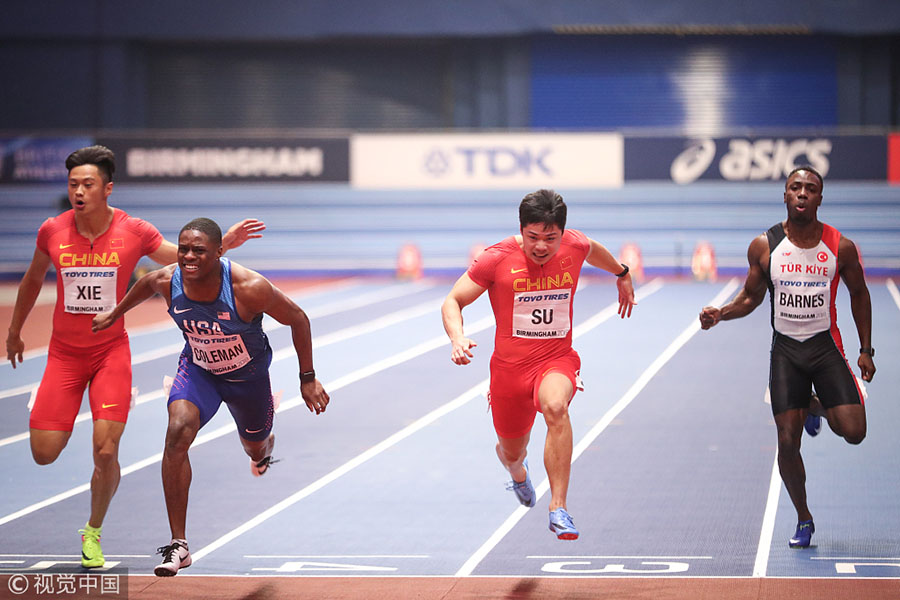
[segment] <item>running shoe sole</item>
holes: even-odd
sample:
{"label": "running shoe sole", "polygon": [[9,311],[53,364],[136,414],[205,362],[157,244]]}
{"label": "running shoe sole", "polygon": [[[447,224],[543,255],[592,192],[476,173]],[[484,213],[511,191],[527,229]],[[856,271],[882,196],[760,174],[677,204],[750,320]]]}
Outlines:
{"label": "running shoe sole", "polygon": [[[560,508],[550,513],[549,530],[555,534],[559,540],[576,540],[580,536],[579,532],[575,527],[571,517],[565,510]],[[554,522],[554,515],[561,512],[558,518]]]}

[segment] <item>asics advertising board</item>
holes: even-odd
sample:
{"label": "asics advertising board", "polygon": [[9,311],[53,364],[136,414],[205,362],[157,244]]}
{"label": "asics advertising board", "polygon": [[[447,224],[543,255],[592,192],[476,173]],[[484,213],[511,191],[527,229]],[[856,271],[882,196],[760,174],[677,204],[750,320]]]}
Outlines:
{"label": "asics advertising board", "polygon": [[539,134],[386,134],[356,135],[351,138],[351,185],[360,188],[393,189],[514,189],[619,187],[623,182],[623,138],[617,134]]}
{"label": "asics advertising board", "polygon": [[683,138],[677,137],[629,138],[625,140],[625,180],[669,180],[683,185],[703,180],[721,180],[746,182],[783,180],[791,170],[802,165],[809,165],[816,169],[825,177],[835,180],[885,180],[887,172],[887,141],[884,135],[830,135],[832,136]]}

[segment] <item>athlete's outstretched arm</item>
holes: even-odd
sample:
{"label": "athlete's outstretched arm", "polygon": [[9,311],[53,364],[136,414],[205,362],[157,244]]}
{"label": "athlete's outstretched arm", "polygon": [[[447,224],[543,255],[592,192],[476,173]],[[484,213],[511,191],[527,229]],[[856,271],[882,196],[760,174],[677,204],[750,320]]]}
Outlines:
{"label": "athlete's outstretched arm", "polygon": [[748,249],[749,270],[742,289],[732,301],[720,308],[709,306],[703,308],[699,316],[702,329],[708,329],[714,326],[721,320],[729,320],[743,317],[751,313],[764,299],[767,287],[765,270],[763,265],[768,262],[768,243],[766,235],[762,234],[753,240]]}
{"label": "athlete's outstretched arm", "polygon": [[452,344],[451,359],[455,364],[462,365],[469,364],[473,354],[470,349],[476,347],[477,343],[464,335],[462,309],[477,299],[486,289],[473,281],[465,272],[456,282],[443,303],[441,308],[443,326]]}
{"label": "athlete's outstretched arm", "polygon": [[33,308],[42,287],[45,276],[51,264],[50,256],[36,248],[31,262],[19,286],[16,301],[8,331],[8,335],[6,343],[7,357],[12,367],[16,369],[16,359],[19,363],[23,362],[24,342],[21,338],[21,331],[28,316]]}
{"label": "athlete's outstretched arm", "polygon": [[173,272],[177,265],[171,265],[152,271],[139,278],[121,301],[110,311],[95,315],[92,321],[92,331],[96,332],[107,328],[131,309],[158,293],[168,300],[169,286]]}
{"label": "athlete's outstretched arm", "polygon": [[262,237],[262,233],[266,228],[264,222],[256,219],[248,218],[238,222],[231,226],[225,233],[222,240],[223,252],[236,248],[242,245],[249,239],[257,239]]}
{"label": "athlete's outstretched arm", "polygon": [[[616,275],[622,272],[623,266],[607,248],[595,240],[589,238],[591,248],[586,260],[591,265]],[[635,302],[632,278],[630,272],[621,277],[617,277],[617,284],[619,305],[618,312],[621,318],[630,317]]]}
{"label": "athlete's outstretched arm", "polygon": [[[849,291],[851,303],[851,310],[857,330],[861,348],[872,348],[871,333],[871,326],[872,312],[870,295],[865,280],[863,268],[859,260],[859,254],[854,242],[842,236],[840,240],[838,256],[839,272]],[[873,358],[869,353],[860,353],[858,360],[861,376],[866,381],[871,381],[876,369]]]}
{"label": "athlete's outstretched arm", "polygon": [[[301,395],[309,410],[317,414],[324,413],[331,398],[314,374],[313,354],[310,323],[307,314],[278,288],[261,275],[238,266],[238,270],[243,272],[241,285],[235,289],[236,300],[254,314],[266,313],[283,325],[290,326],[294,348],[298,358],[299,374],[312,373],[311,379],[301,380],[300,387]],[[233,275],[237,265],[233,265]]]}
{"label": "athlete's outstretched arm", "polygon": [[[223,253],[243,245],[247,240],[261,238],[261,232],[266,228],[264,222],[249,218],[238,222],[231,226],[223,236],[222,241]],[[147,256],[159,264],[168,265],[177,262],[177,245],[164,239],[157,250]]]}

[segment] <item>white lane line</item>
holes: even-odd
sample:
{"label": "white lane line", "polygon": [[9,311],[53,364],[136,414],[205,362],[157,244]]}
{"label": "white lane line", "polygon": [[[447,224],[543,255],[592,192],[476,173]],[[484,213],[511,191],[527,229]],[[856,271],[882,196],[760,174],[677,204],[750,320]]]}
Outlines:
{"label": "white lane line", "polygon": [[395,555],[389,554],[348,554],[344,555],[244,555],[244,558],[263,559],[340,559],[377,558],[397,558],[420,559],[430,558],[430,555],[409,555],[399,554]]}
{"label": "white lane line", "polygon": [[[353,310],[358,308],[415,293],[432,289],[438,284],[433,281],[425,279],[421,281],[401,284],[395,284],[383,289],[366,292],[341,301],[331,303],[326,306],[312,308],[306,311],[310,318],[316,318]],[[273,320],[276,325],[284,326],[279,324]]]}
{"label": "white lane line", "polygon": [[436,409],[322,477],[232,530],[191,555],[195,562],[221,547],[327,485],[418,431],[475,398],[486,395],[489,379],[485,379],[458,397]]}
{"label": "white lane line", "polygon": [[[373,332],[431,313],[436,313],[443,302],[443,298],[425,302],[411,307],[402,309],[357,325],[349,327],[315,338],[313,342],[313,348],[315,349]],[[273,361],[293,356],[296,357],[296,352],[292,345],[273,353]]]}
{"label": "white lane line", "polygon": [[715,557],[709,556],[656,556],[650,555],[646,556],[636,555],[530,555],[525,558],[532,559],[584,559],[588,560],[593,559],[637,559],[660,560],[711,560]]}
{"label": "white lane line", "polygon": [[821,557],[817,556],[810,556],[809,560],[824,560],[847,561],[895,561],[900,560],[900,557],[839,557],[831,557],[825,556]]}
{"label": "white lane line", "polygon": [[[333,302],[325,306],[309,309],[306,313],[312,319],[318,318],[360,308],[409,294],[431,289],[438,284],[428,280],[397,285],[380,290],[375,290],[337,302]],[[130,365],[135,366],[176,354],[180,354],[184,346],[184,341],[179,342],[132,355]],[[7,390],[0,391],[0,399],[7,398],[28,392],[36,388],[41,382],[31,383]],[[277,321],[267,318],[264,328],[267,333],[286,327]],[[175,329],[176,325],[169,318],[164,326],[156,325],[154,330]],[[47,348],[35,350],[33,356],[39,356],[47,353]],[[303,295],[313,295],[309,293]]]}
{"label": "white lane line", "polygon": [[781,488],[781,481],[778,467],[776,451],[771,474],[768,494],[761,529],[759,542],[753,570],[752,577],[766,577],[767,567],[769,558]]}
{"label": "white lane line", "polygon": [[[325,389],[332,393],[350,384],[407,361],[432,350],[449,344],[444,334],[354,371],[325,384]],[[87,483],[75,487],[0,518],[1,525],[86,491],[91,484]],[[190,448],[194,448],[235,431],[236,427],[233,422],[196,437]],[[122,477],[160,461],[162,457],[160,452],[121,469]],[[474,334],[493,325],[494,321],[493,316],[488,316],[466,327],[467,333]],[[279,413],[300,405],[306,406],[302,398],[298,395],[286,401],[282,401],[278,410]]]}
{"label": "white lane line", "polygon": [[[34,558],[81,558],[81,555],[53,554],[0,554],[0,557]],[[111,558],[150,558],[152,555],[122,555],[106,554],[103,556]]]}
{"label": "white lane line", "polygon": [[[194,561],[202,558],[317,491],[426,426],[434,422],[475,398],[486,394],[489,382],[487,378],[457,398],[438,408],[359,455],[324,476],[227,533],[192,555]],[[578,336],[597,326],[617,313],[618,302],[609,305],[588,321],[590,328],[582,327],[578,332]],[[493,323],[493,315],[466,327],[466,333],[470,335],[481,329],[486,321],[488,326]],[[642,288],[645,296],[658,290],[662,285],[661,280],[657,279]],[[447,345],[446,337],[442,336],[441,345]],[[302,403],[302,398],[295,398],[294,403]],[[577,333],[573,329],[573,337]]]}
{"label": "white lane line", "polygon": [[886,285],[898,309],[900,309],[900,293],[897,286],[892,279],[888,278],[886,284]]}
{"label": "white lane line", "polygon": [[16,396],[22,394],[29,393],[39,385],[38,383],[31,383],[0,391],[0,399]]}
{"label": "white lane line", "polygon": [[[691,323],[653,362],[638,378],[626,392],[604,415],[573,449],[572,464],[605,429],[631,402],[655,375],[700,328],[698,319],[694,318]],[[527,513],[529,509],[520,505],[473,555],[460,567],[455,576],[460,577],[470,576],[476,567],[503,538]],[[713,306],[723,302],[737,289],[738,283],[736,278],[729,281],[712,302]],[[545,478],[535,489],[536,500],[541,498],[549,489],[549,479]]]}
{"label": "white lane line", "polygon": [[[774,530],[778,503],[779,503],[782,484],[778,467],[776,450],[769,488],[758,547],[753,572],[753,577],[766,577],[767,570]],[[885,283],[896,305],[900,310],[900,292],[893,280],[889,278]],[[766,393],[767,399],[769,392],[768,387]]]}
{"label": "white lane line", "polygon": [[[135,399],[135,406],[143,404],[163,397],[163,392],[161,388],[154,391],[139,395]],[[25,440],[29,438],[30,433],[27,431],[22,433],[13,435],[6,438],[0,439],[0,447],[2,447],[16,442]],[[91,419],[92,415],[91,411],[86,411],[77,415],[74,424],[78,424]]]}
{"label": "white lane line", "polygon": [[[362,324],[345,328],[313,339],[313,350],[369,333],[436,311],[442,303],[442,299],[424,302],[418,305],[397,311]],[[157,390],[140,395],[136,398],[135,405],[139,405],[164,397],[162,389]],[[291,345],[273,353],[273,362],[296,356],[295,349]],[[0,439],[0,447],[30,438],[29,431]],[[75,420],[75,424],[90,420],[93,415],[89,410],[79,414]],[[179,352],[184,344],[179,344]]]}
{"label": "white lane line", "polygon": [[[290,294],[293,299],[305,298],[326,292],[337,291],[358,285],[361,278],[357,277],[350,277],[336,281],[317,284],[298,290],[296,295]],[[161,318],[159,322],[135,327],[126,327],[131,338],[168,329],[172,326],[171,320],[167,318]],[[44,346],[23,353],[23,360],[47,355],[48,347]],[[56,284],[51,284],[54,292],[53,302],[55,302],[55,292]],[[0,398],[6,397],[6,393],[0,391]]]}

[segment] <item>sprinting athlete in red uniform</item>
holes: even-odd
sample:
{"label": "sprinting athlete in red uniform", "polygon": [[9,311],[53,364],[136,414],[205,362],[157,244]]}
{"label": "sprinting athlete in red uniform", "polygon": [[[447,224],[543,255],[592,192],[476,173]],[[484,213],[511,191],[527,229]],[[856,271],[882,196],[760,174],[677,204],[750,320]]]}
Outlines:
{"label": "sprinting athlete in red uniform", "polygon": [[[861,345],[857,362],[863,380],[870,382],[875,372],[871,339],[871,303],[856,245],[832,227],[817,220],[817,211],[822,199],[823,180],[820,174],[810,167],[801,167],[789,173],[784,195],[788,218],[753,240],[748,251],[749,271],[743,288],[733,300],[721,308],[705,307],[700,314],[701,328],[708,329],[721,321],[746,316],[761,303],[768,287],[771,301],[773,335],[769,384],[771,403],[778,434],[778,462],[780,473],[798,515],[798,525],[794,536],[789,541],[790,547],[808,547],[815,529],[807,503],[804,466],[800,452],[802,430],[811,410],[823,411],[832,430],[851,444],[860,444],[866,435],[866,419],[862,393],[844,355],[843,344],[836,323],[835,300],[839,276],[845,283],[850,293],[851,309]],[[810,390],[814,386],[820,402],[810,403]]]}
{"label": "sprinting athlete in red uniform", "polygon": [[[99,568],[105,562],[99,542],[102,522],[119,481],[118,447],[131,402],[131,360],[127,335],[121,323],[98,335],[91,333],[93,315],[111,309],[125,294],[129,279],[139,258],[146,255],[162,265],[176,262],[177,247],[164,239],[155,227],[108,205],[108,198],[112,191],[115,160],[113,153],[103,146],[91,146],[72,153],[67,159],[69,200],[73,210],[48,220],[40,227],[33,259],[20,284],[7,339],[7,356],[14,369],[23,359],[24,343],[20,336],[23,325],[35,303],[51,263],[57,270],[57,296],[46,370],[36,396],[30,419],[30,442],[34,461],[42,465],[54,462],[68,442],[87,384],[94,423],[93,442],[94,470],[91,481],[91,515],[82,532],[82,566]],[[227,247],[237,247],[266,227],[260,222],[249,218],[233,226],[225,238]]]}
{"label": "sprinting athlete in red uniform", "polygon": [[157,229],[145,221],[130,217],[121,210],[110,207],[112,218],[105,232],[91,241],[77,230],[75,211],[68,211],[58,217],[47,219],[37,233],[37,251],[49,257],[57,273],[57,301],[54,309],[52,335],[48,352],[48,362],[30,417],[31,430],[71,432],[87,383],[91,381],[89,398],[94,419],[126,423],[130,402],[131,388],[131,360],[127,334],[122,324],[99,335],[91,335],[91,317],[99,310],[109,310],[126,291],[130,275],[141,258],[157,251],[164,239]]}
{"label": "sprinting athlete in red uniform", "polygon": [[476,342],[464,336],[462,310],[487,290],[496,321],[495,348],[490,362],[491,378],[489,397],[495,430],[498,436],[497,455],[512,477],[511,487],[522,505],[533,507],[536,500],[526,461],[527,447],[536,412],[542,412],[548,428],[544,454],[544,461],[551,487],[550,529],[560,539],[577,539],[579,533],[567,511],[566,502],[573,444],[568,408],[576,390],[581,388],[579,377],[580,358],[572,348],[572,306],[580,272],[584,261],[618,276],[619,315],[630,317],[634,301],[634,291],[628,267],[619,263],[605,247],[576,230],[565,230],[567,208],[561,196],[550,190],[540,190],[524,197],[519,207],[520,233],[486,249],[452,288],[442,307],[443,324],[452,344],[451,360],[458,365],[470,364]]}

